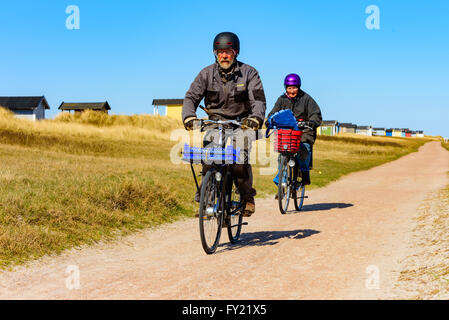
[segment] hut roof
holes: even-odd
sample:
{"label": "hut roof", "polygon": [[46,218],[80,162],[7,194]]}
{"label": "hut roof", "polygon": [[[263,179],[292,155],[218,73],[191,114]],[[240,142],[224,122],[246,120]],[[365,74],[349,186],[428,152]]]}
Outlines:
{"label": "hut roof", "polygon": [[7,96],[5,97],[0,97],[0,106],[7,108],[11,110],[33,110],[37,108],[43,102],[45,109],[50,109],[49,105],[44,96]]}
{"label": "hut roof", "polygon": [[61,110],[89,110],[87,109],[94,110],[101,110],[105,109],[107,110],[111,110],[111,109],[107,101],[103,102],[99,102],[83,103],[78,103],[62,102],[58,109]]}
{"label": "hut roof", "polygon": [[182,105],[183,103],[183,99],[154,99],[151,105],[160,106],[177,105]]}
{"label": "hut roof", "polygon": [[340,127],[355,128],[357,127],[357,125],[350,123],[340,123]]}
{"label": "hut roof", "polygon": [[321,127],[322,126],[336,126],[338,123],[338,121],[334,120],[326,120],[322,121]]}

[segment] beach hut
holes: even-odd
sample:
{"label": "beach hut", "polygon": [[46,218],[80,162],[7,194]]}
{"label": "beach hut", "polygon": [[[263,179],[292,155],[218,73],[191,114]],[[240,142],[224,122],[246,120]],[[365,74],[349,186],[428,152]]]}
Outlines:
{"label": "beach hut", "polygon": [[378,136],[386,136],[386,132],[385,128],[373,128],[373,135]]}
{"label": "beach hut", "polygon": [[152,103],[153,107],[153,114],[155,115],[159,115],[160,113],[159,107],[165,107],[166,109],[166,116],[177,120],[182,120],[182,113],[183,99],[154,99]]}
{"label": "beach hut", "polygon": [[338,121],[334,120],[329,120],[327,121],[322,121],[322,123],[320,127],[318,128],[317,132],[318,134],[323,135],[333,136],[339,133],[339,125]]}
{"label": "beach hut", "polygon": [[372,136],[373,130],[371,126],[357,126],[356,130],[356,134],[370,136]]}
{"label": "beach hut", "polygon": [[354,124],[350,123],[340,123],[339,128],[340,128],[339,132],[342,133],[356,133],[356,128],[358,127]]}
{"label": "beach hut", "polygon": [[44,96],[4,96],[0,98],[0,106],[9,110],[14,113],[15,117],[33,120],[33,121],[38,120],[45,119],[45,110],[51,109],[47,101]]}
{"label": "beach hut", "polygon": [[81,103],[75,102],[62,102],[58,109],[62,111],[66,111],[69,112],[74,111],[75,113],[79,113],[88,110],[103,112],[107,114],[109,110],[111,110],[109,103],[107,101],[103,102],[85,102]]}
{"label": "beach hut", "polygon": [[393,128],[392,135],[394,137],[402,137],[402,129],[396,128],[394,130]]}
{"label": "beach hut", "polygon": [[401,131],[401,137],[406,137],[406,131],[409,129],[402,128]]}
{"label": "beach hut", "polygon": [[389,128],[391,129],[387,129],[385,130],[385,134],[387,137],[391,137],[393,136],[392,132],[393,134],[393,129]]}

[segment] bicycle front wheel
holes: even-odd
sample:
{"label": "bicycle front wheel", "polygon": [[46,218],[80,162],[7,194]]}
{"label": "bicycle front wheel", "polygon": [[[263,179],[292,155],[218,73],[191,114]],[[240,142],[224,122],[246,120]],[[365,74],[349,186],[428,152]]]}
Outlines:
{"label": "bicycle front wheel", "polygon": [[211,254],[215,252],[220,240],[223,218],[223,203],[221,195],[220,184],[216,181],[215,176],[216,170],[211,169],[206,174],[202,182],[200,197],[199,220],[199,224],[201,240],[204,251],[208,254]]}
{"label": "bicycle front wheel", "polygon": [[301,183],[299,188],[296,192],[294,199],[294,202],[295,208],[298,212],[299,211],[302,209],[304,201],[305,195],[305,186]]}
{"label": "bicycle front wheel", "polygon": [[291,186],[289,176],[288,156],[281,154],[279,173],[278,188],[278,196],[279,208],[282,214],[286,214],[288,208],[291,192]]}
{"label": "bicycle front wheel", "polygon": [[[294,189],[293,194],[294,204],[296,211],[300,211],[302,209],[305,197],[305,185],[303,185],[302,181],[302,177],[298,168],[297,167],[294,173],[294,180],[293,178],[295,190]],[[300,182],[297,178],[301,178]],[[299,188],[297,189],[296,190],[298,184]]]}

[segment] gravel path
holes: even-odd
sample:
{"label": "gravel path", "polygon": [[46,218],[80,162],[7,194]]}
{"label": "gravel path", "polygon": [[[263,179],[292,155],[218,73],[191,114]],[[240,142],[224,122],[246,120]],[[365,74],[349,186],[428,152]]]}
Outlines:
{"label": "gravel path", "polygon": [[439,142],[431,142],[420,148],[419,152],[408,155],[400,159],[366,171],[351,174],[325,187],[308,192],[303,212],[281,215],[274,198],[256,200],[256,214],[247,220],[250,224],[244,227],[240,244],[232,245],[228,242],[226,233],[222,233],[222,243],[214,255],[206,255],[201,248],[197,219],[188,219],[136,234],[117,241],[68,251],[59,256],[45,258],[0,274],[0,299],[363,299],[402,298],[394,288],[402,259],[414,253],[410,245],[418,208],[428,195],[446,186],[449,167],[449,153],[440,146]]}

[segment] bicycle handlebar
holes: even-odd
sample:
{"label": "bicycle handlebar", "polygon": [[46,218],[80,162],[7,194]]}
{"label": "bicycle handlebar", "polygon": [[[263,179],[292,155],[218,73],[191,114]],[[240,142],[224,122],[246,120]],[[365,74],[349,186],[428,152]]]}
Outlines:
{"label": "bicycle handlebar", "polygon": [[196,126],[194,123],[194,129],[198,129],[203,130],[207,127],[215,124],[220,125],[226,126],[227,125],[231,126],[232,125],[239,128],[242,128],[242,123],[235,120],[213,120],[205,119],[207,120],[198,119],[196,122]]}
{"label": "bicycle handlebar", "polygon": [[206,125],[210,124],[232,124],[241,127],[242,125],[242,123],[235,120],[212,120],[206,119],[208,120],[200,120],[203,122],[201,123]]}

